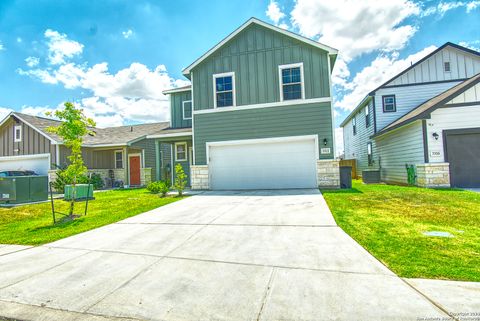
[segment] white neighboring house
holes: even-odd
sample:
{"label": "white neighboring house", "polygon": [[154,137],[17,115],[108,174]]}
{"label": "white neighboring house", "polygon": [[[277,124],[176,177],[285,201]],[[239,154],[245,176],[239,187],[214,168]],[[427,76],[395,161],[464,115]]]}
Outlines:
{"label": "white neighboring house", "polygon": [[341,124],[344,133],[345,159],[356,159],[359,173],[367,169],[380,170],[382,182],[404,184],[408,183],[406,165],[414,165],[416,172],[416,185],[426,187],[480,187],[480,53],[452,43],[447,43],[442,46],[368,94],[345,120]]}

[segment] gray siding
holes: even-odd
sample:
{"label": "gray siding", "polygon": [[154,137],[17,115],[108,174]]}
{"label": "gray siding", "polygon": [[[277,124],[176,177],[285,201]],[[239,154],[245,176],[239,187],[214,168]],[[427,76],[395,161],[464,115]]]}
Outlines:
{"label": "gray siding", "polygon": [[156,176],[157,167],[156,163],[156,159],[155,140],[153,139],[143,139],[141,140],[136,142],[131,145],[131,148],[143,149],[144,151],[143,156],[144,154],[144,163],[146,168],[152,168],[152,180],[154,180]]}
{"label": "gray siding", "polygon": [[[37,131],[19,120],[17,124],[11,117],[10,119],[6,121],[0,129],[0,156],[13,156],[26,155],[45,154],[49,153],[50,155],[51,162],[55,162],[56,158],[56,145],[52,145],[49,139],[48,139]],[[14,142],[14,126],[21,125],[22,127],[22,142]]]}
{"label": "gray siding", "polygon": [[183,119],[183,101],[191,101],[191,91],[186,91],[184,92],[174,93],[170,94],[171,114],[171,126],[174,128],[183,128],[192,126],[192,121]]}
{"label": "gray siding", "polygon": [[235,72],[236,106],[276,102],[280,101],[278,69],[279,65],[304,62],[305,98],[309,99],[330,96],[329,81],[330,74],[328,68],[328,52],[306,44],[261,26],[253,24],[241,32],[222,47],[214,54],[193,69],[193,84],[194,106],[195,110],[213,108],[213,74],[229,72]]}
{"label": "gray siding", "polygon": [[[356,135],[353,135],[353,128],[352,119],[343,127],[344,137],[344,141],[345,159],[356,159],[357,163],[357,172],[359,176],[362,176],[362,171],[371,168],[378,168],[378,163],[377,150],[375,141],[371,140],[370,136],[374,134],[374,128],[373,105],[372,101],[368,104],[370,121],[370,126],[366,128],[366,122],[365,107],[360,109],[355,115],[356,121]],[[370,141],[372,144],[372,155],[374,162],[370,167],[368,164],[367,145]]]}
{"label": "gray siding", "polygon": [[420,164],[424,163],[424,153],[423,142],[422,121],[417,121],[392,132],[376,138],[376,143],[377,149],[380,159],[382,181],[390,183],[396,183],[407,184],[407,179],[406,164]]}
{"label": "gray siding", "polygon": [[[109,169],[114,168],[114,149],[102,150],[98,150],[91,148],[82,148],[82,155],[84,162],[85,166],[90,169]],[[67,166],[69,162],[68,157],[70,154],[70,150],[62,144],[60,147],[60,162],[59,166],[63,167]]]}
{"label": "gray siding", "polygon": [[[194,115],[195,131],[195,159],[196,165],[202,165],[206,164],[206,142],[234,140],[307,135],[317,134],[319,137],[319,143],[323,148],[323,140],[325,137],[328,141],[327,147],[333,152],[332,139],[332,128],[331,103],[314,103],[307,104],[240,110]],[[328,154],[320,154],[320,159],[329,159],[333,158],[333,153]]]}

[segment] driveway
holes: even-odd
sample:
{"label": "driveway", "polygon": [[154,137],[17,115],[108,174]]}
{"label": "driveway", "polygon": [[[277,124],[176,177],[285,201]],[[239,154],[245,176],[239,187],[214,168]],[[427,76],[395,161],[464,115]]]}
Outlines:
{"label": "driveway", "polygon": [[22,248],[15,252],[0,256],[0,315],[13,318],[40,320],[102,320],[120,318],[163,320],[416,320],[423,318],[448,317],[439,307],[376,260],[337,226],[321,194],[315,190],[292,190],[287,191],[207,192],[107,226],[39,247]]}

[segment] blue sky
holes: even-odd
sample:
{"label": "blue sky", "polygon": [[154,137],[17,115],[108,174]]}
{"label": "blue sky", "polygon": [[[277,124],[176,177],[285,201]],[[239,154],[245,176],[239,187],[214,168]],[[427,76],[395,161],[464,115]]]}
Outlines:
{"label": "blue sky", "polygon": [[411,0],[365,1],[338,0],[256,1],[149,1],[145,0],[127,1],[61,1],[45,0],[27,1],[1,0],[0,8],[0,111],[2,115],[11,110],[40,114],[57,107],[67,100],[73,100],[80,105],[103,126],[168,119],[168,100],[160,93],[164,88],[185,84],[181,70],[252,16],[302,34],[339,49],[341,54],[335,70],[334,81],[337,126],[361,98],[370,90],[421,57],[448,41],[462,44],[475,49],[480,47],[480,0],[454,1],[429,1],[419,2]]}

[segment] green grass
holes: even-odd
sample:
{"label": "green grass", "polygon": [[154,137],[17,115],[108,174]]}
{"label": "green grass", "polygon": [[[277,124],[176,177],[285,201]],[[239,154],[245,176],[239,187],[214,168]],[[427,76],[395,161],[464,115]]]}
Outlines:
{"label": "green grass", "polygon": [[[153,209],[183,199],[178,197],[170,197],[162,198],[149,192],[145,189],[128,189],[124,190],[115,190],[95,193],[95,200],[89,202],[87,216],[82,216],[72,221],[64,221],[60,223],[53,224],[50,202],[41,204],[27,205],[11,208],[0,208],[0,244],[40,245],[109,224]],[[62,200],[55,200],[56,211],[66,213],[69,204]],[[75,213],[83,213],[85,202],[77,203]]]}
{"label": "green grass", "polygon": [[[358,181],[354,181],[352,190],[322,191],[338,225],[377,258],[401,277],[480,281],[480,194],[456,189],[430,189],[376,184],[372,185],[365,185]],[[444,231],[453,234],[454,238],[428,237],[422,234],[426,231]]]}

